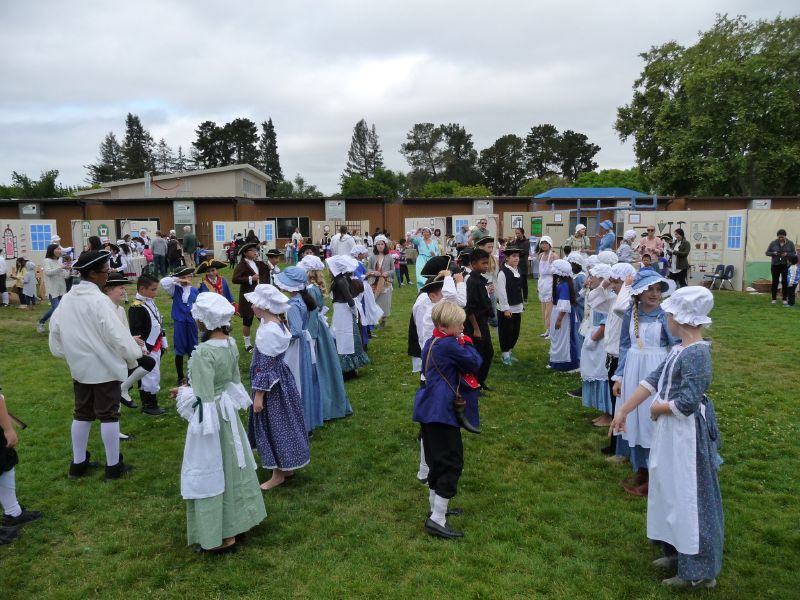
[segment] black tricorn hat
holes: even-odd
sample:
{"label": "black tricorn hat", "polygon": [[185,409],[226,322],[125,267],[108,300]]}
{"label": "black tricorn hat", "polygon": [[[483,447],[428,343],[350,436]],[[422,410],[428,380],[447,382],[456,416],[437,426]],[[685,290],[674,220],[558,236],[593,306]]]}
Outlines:
{"label": "black tricorn hat", "polygon": [[73,269],[79,271],[87,268],[99,263],[104,260],[107,262],[111,254],[109,251],[103,250],[94,250],[81,253],[77,261],[72,266]]}
{"label": "black tricorn hat", "polygon": [[440,272],[448,269],[452,259],[449,255],[433,256],[425,264],[419,273],[423,276],[435,276]]}
{"label": "black tricorn hat", "polygon": [[212,258],[205,261],[200,264],[195,271],[196,274],[200,274],[205,273],[208,269],[213,268],[218,269],[225,268],[226,264],[218,260]]}
{"label": "black tricorn hat", "polygon": [[439,291],[442,289],[444,282],[444,278],[431,277],[425,285],[420,288],[420,292],[425,293],[430,293]]}
{"label": "black tricorn hat", "polygon": [[493,242],[496,240],[492,237],[490,236],[486,236],[479,239],[475,242],[475,246],[479,246],[488,243]]}
{"label": "black tricorn hat", "polygon": [[172,277],[181,277],[189,275],[193,275],[195,273],[195,269],[187,266],[179,268],[173,273]]}
{"label": "black tricorn hat", "polygon": [[105,286],[117,286],[122,285],[131,284],[134,282],[126,278],[121,272],[115,271],[111,271],[108,276]]}
{"label": "black tricorn hat", "polygon": [[248,250],[254,248],[258,248],[259,244],[258,242],[248,242],[244,243],[239,249],[237,254],[242,255]]}
{"label": "black tricorn hat", "polygon": [[269,249],[265,254],[269,257],[281,257],[283,253],[279,250],[274,248],[273,249]]}
{"label": "black tricorn hat", "polygon": [[522,249],[518,247],[512,246],[505,248],[504,253],[506,257],[516,254],[518,255],[522,253]]}
{"label": "black tricorn hat", "polygon": [[301,255],[307,251],[307,250],[311,250],[312,251],[314,255],[318,255],[319,251],[318,247],[312,244],[304,244],[300,249],[299,251]]}

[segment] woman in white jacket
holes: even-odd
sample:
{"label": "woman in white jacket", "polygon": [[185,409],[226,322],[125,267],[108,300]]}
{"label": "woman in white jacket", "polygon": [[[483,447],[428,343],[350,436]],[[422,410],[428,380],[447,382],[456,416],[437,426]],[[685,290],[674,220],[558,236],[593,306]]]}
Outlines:
{"label": "woman in white jacket", "polygon": [[44,333],[45,329],[45,324],[50,318],[58,306],[63,295],[67,293],[66,284],[66,278],[71,276],[71,268],[63,265],[60,259],[62,252],[60,245],[53,243],[48,246],[43,265],[43,274],[46,293],[49,295],[51,305],[49,309],[39,320],[36,325],[38,333]]}

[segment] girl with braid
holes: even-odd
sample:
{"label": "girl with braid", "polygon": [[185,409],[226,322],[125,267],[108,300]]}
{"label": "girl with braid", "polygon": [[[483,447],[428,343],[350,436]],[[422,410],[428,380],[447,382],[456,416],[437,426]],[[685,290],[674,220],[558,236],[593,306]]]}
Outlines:
{"label": "girl with braid", "polygon": [[[672,335],[667,325],[666,313],[661,307],[661,299],[675,289],[674,284],[651,269],[643,269],[637,273],[631,288],[631,304],[624,316],[620,339],[618,365],[614,376],[614,395],[623,399],[629,398],[643,380],[663,362],[672,347],[681,341]],[[630,460],[635,474],[621,482],[625,491],[633,495],[646,497],[648,492],[648,479],[649,457],[654,425],[650,418],[650,409],[654,399],[653,393],[627,415],[622,436],[630,447]]]}

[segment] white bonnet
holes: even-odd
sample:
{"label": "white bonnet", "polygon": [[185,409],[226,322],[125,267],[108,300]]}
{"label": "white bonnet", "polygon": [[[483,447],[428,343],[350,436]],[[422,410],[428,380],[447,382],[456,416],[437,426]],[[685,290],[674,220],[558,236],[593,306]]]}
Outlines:
{"label": "white bonnet", "polygon": [[567,260],[561,259],[556,259],[552,264],[553,273],[560,276],[569,277],[572,275],[572,269],[571,265]]}
{"label": "white bonnet", "polygon": [[358,244],[360,245],[356,245],[351,249],[350,254],[352,257],[356,257],[362,254],[363,254],[367,253],[367,249],[365,246]]}
{"label": "white bonnet", "polygon": [[586,258],[586,266],[588,270],[592,267],[593,267],[599,263],[598,257],[595,255],[591,255]]}
{"label": "white bonnet", "polygon": [[580,266],[585,268],[586,264],[586,258],[579,252],[571,252],[569,256],[565,259],[570,263],[575,264],[581,265]]}
{"label": "white bonnet", "polygon": [[617,254],[613,251],[609,250],[605,250],[598,253],[597,256],[599,262],[611,266],[619,262],[619,258]]}
{"label": "white bonnet", "polygon": [[244,294],[244,296],[254,307],[268,311],[274,314],[282,314],[288,311],[288,300],[284,294],[279,291],[276,287],[270,284],[258,284],[253,292]]}
{"label": "white bonnet", "polygon": [[208,331],[212,331],[221,327],[230,325],[230,322],[235,310],[232,304],[222,295],[210,292],[203,292],[198,295],[196,300],[191,309],[191,314],[194,319],[203,323]]}
{"label": "white bonnet", "polygon": [[635,239],[638,235],[636,231],[632,229],[625,231],[623,235],[623,239],[629,241]]}
{"label": "white bonnet", "polygon": [[611,272],[610,277],[614,279],[620,280],[624,280],[629,277],[634,277],[636,274],[636,269],[629,263],[619,262],[611,267]]}
{"label": "white bonnet", "polygon": [[307,255],[299,261],[297,266],[307,271],[320,271],[324,270],[325,266],[321,259],[317,256],[313,255]]}
{"label": "white bonnet", "polygon": [[713,294],[706,288],[702,286],[686,286],[677,290],[661,304],[663,310],[672,315],[674,320],[680,324],[694,326],[709,325],[712,321],[709,315],[714,305]]}
{"label": "white bonnet", "polygon": [[353,273],[360,263],[357,260],[350,256],[344,255],[335,255],[325,259],[333,276],[336,276],[342,273]]}
{"label": "white bonnet", "polygon": [[583,224],[580,223],[576,225],[575,230],[575,234],[583,230],[586,230],[586,226]]}
{"label": "white bonnet", "polygon": [[539,241],[539,246],[540,244],[545,242],[549,244],[552,250],[553,244],[552,237],[545,235],[541,237]]}
{"label": "white bonnet", "polygon": [[383,242],[386,246],[388,250],[389,242],[389,241],[387,237],[382,234],[376,235],[373,241],[373,244],[377,244],[379,242]]}
{"label": "white bonnet", "polygon": [[603,263],[599,263],[590,269],[590,274],[594,277],[605,279],[611,278],[611,267],[608,265]]}

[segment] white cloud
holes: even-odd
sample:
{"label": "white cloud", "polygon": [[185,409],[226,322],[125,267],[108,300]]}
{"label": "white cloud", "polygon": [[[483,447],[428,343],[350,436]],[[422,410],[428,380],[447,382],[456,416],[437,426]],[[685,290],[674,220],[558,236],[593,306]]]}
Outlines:
{"label": "white cloud", "polygon": [[508,132],[523,135],[533,125],[546,122],[585,133],[603,148],[598,157],[601,167],[625,167],[634,163],[630,146],[621,144],[612,128],[617,107],[629,101],[632,83],[642,67],[637,53],[672,39],[691,44],[698,31],[709,28],[717,11],[763,18],[796,12],[796,5],[788,0],[635,2],[631,0],[608,3],[572,0],[555,4],[526,1],[361,1],[269,3],[202,0],[144,0],[134,3],[52,1],[0,3],[0,141],[0,181],[7,182],[13,169],[34,176],[44,169],[59,168],[63,184],[79,184],[85,177],[84,165],[95,160],[99,143],[109,129],[122,136],[126,112],[138,113],[155,138],[164,137],[174,149],[180,144],[188,152],[197,125],[204,120],[224,122],[243,115],[259,123],[271,115],[275,123],[284,173],[288,178],[298,172],[329,194],[336,191],[354,124],[362,117],[376,124],[389,168],[407,169],[398,149],[415,122],[459,122],[472,134],[478,150]]}

